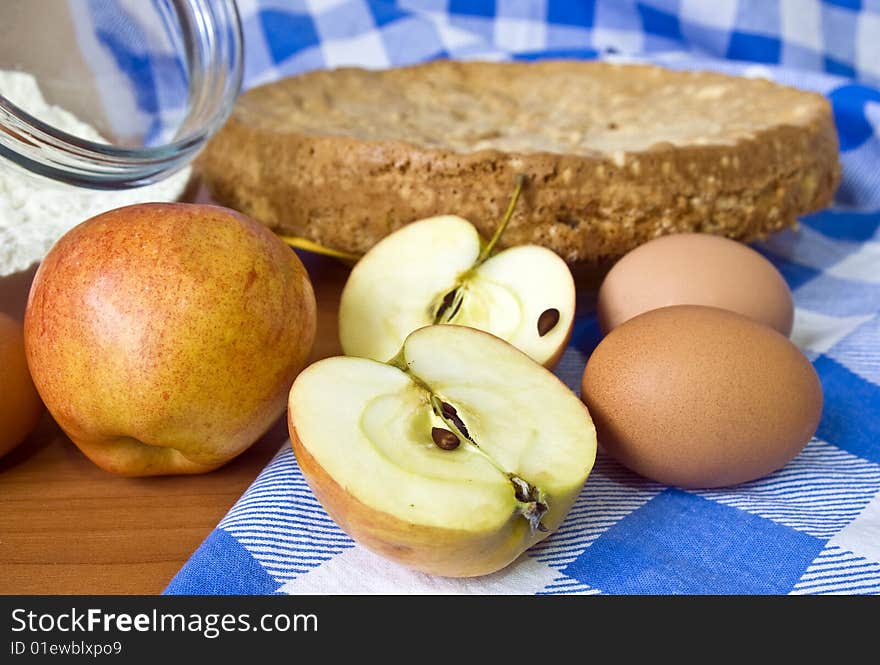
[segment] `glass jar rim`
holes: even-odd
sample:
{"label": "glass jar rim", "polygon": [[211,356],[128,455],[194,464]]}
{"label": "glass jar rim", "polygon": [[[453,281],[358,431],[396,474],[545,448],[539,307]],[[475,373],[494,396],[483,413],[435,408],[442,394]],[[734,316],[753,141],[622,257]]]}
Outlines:
{"label": "glass jar rim", "polygon": [[159,145],[134,148],[93,141],[61,130],[39,119],[0,94],[0,157],[30,172],[72,185],[96,189],[119,189],[137,187],[160,180],[189,164],[204,143],[225,121],[240,90],[243,78],[243,38],[241,22],[235,0],[188,0],[181,5],[195,14],[187,38],[194,39],[208,62],[201,73],[206,76],[196,92],[203,103],[194,118],[190,112],[181,124],[183,128],[194,120],[199,120],[197,127],[191,128],[169,142]]}

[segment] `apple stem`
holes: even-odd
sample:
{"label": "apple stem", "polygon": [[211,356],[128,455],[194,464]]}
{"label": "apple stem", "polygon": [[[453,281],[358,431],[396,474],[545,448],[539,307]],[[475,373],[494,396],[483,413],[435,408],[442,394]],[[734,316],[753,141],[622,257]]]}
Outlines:
{"label": "apple stem", "polygon": [[292,248],[298,249],[325,256],[338,259],[350,264],[357,263],[361,257],[360,255],[330,248],[304,238],[293,236],[279,235],[278,237]]}
{"label": "apple stem", "polygon": [[501,236],[507,227],[510,221],[519,197],[526,182],[526,175],[517,173],[515,181],[515,189],[500,224],[496,229],[492,237],[482,250],[479,255],[473,267],[476,268],[489,258]]}

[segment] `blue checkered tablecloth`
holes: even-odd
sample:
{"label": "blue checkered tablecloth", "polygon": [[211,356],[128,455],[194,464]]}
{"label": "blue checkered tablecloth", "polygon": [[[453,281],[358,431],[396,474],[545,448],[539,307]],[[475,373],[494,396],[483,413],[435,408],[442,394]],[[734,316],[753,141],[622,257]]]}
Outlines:
{"label": "blue checkered tablecloth", "polygon": [[[583,492],[560,530],[500,573],[469,580],[434,578],[396,566],[356,545],[328,517],[305,484],[289,445],[285,445],[171,582],[166,594],[262,593],[777,594],[880,593],[880,0],[647,0],[643,1],[411,0],[388,2],[353,0],[239,0],[247,44],[246,86],[314,68],[354,64],[380,68],[436,58],[640,57],[674,67],[699,67],[764,77],[823,93],[831,100],[840,134],[844,177],[833,209],[804,218],[799,230],[782,232],[757,246],[779,268],[793,290],[797,310],[792,337],[818,370],[825,392],[824,414],[816,436],[792,463],[766,478],[730,489],[685,491],[643,480],[601,454]],[[581,293],[575,331],[556,373],[576,391],[585,362],[600,337],[594,314],[594,293]]]}

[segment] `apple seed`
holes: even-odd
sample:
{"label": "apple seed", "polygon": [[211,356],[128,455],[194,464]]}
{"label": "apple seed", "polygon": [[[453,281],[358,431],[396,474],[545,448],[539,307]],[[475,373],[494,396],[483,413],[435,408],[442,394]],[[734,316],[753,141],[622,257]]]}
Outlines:
{"label": "apple seed", "polygon": [[435,324],[451,322],[458,313],[461,307],[463,300],[463,292],[460,287],[455,287],[444,296],[438,309],[435,315],[434,322]]}
{"label": "apple seed", "polygon": [[457,411],[453,406],[445,402],[441,402],[441,412],[443,417],[452,422],[455,426],[466,438],[470,439],[469,433],[461,418],[458,416]]}
{"label": "apple seed", "polygon": [[554,308],[549,308],[540,314],[537,324],[537,328],[539,336],[543,337],[553,329],[558,324],[560,317],[560,313],[558,309]]}
{"label": "apple seed", "polygon": [[437,427],[433,427],[431,433],[434,443],[440,448],[444,450],[454,450],[459,446],[460,442],[459,438],[452,432],[444,428]]}
{"label": "apple seed", "polygon": [[444,297],[438,310],[436,314],[436,319],[440,319],[446,311],[452,304],[454,300],[456,293],[457,289],[453,289],[447,293]]}

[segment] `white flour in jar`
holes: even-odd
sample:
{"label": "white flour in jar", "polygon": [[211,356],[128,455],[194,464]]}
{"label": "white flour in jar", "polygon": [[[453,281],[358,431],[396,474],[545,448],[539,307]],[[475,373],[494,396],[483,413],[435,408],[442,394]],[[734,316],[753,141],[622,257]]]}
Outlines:
{"label": "white flour in jar", "polygon": [[[190,169],[185,169],[157,183],[131,190],[107,191],[79,189],[39,178],[10,167],[0,157],[0,276],[11,274],[25,269],[42,259],[57,239],[74,226],[99,213],[122,206],[149,201],[170,201],[178,199],[187,185]],[[106,142],[95,129],[64,109],[48,104],[44,99],[35,78],[24,72],[0,70],[0,94],[46,123],[65,132],[90,140]]]}

